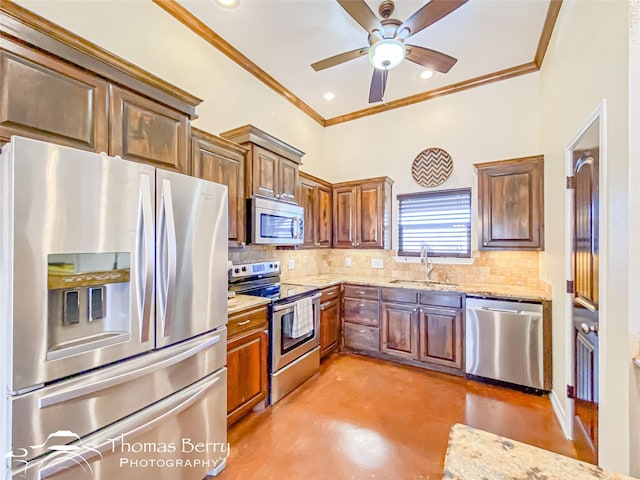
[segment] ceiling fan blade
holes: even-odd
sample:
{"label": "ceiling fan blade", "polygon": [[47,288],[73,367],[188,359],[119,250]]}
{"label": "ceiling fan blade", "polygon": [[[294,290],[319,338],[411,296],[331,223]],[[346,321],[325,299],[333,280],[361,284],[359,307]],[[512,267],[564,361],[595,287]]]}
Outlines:
{"label": "ceiling fan blade", "polygon": [[310,66],[316,71],[323,70],[340,64],[359,57],[367,54],[369,50],[369,47],[364,47],[339,54],[314,63]]}
{"label": "ceiling fan blade", "polygon": [[413,45],[406,45],[407,50],[406,59],[432,70],[442,73],[447,73],[457,61],[457,59],[437,51],[426,48]]}
{"label": "ceiling fan blade", "polygon": [[373,103],[378,102],[383,100],[385,90],[387,81],[388,70],[374,69],[369,95],[369,103]]}
{"label": "ceiling fan blade", "polygon": [[379,20],[373,12],[365,2],[364,0],[337,0],[343,9],[359,24],[368,32],[370,33],[377,30],[382,34],[384,30]]}
{"label": "ceiling fan blade", "polygon": [[446,16],[467,2],[469,0],[432,0],[422,7],[409,18],[397,29],[398,37],[405,39],[413,35]]}

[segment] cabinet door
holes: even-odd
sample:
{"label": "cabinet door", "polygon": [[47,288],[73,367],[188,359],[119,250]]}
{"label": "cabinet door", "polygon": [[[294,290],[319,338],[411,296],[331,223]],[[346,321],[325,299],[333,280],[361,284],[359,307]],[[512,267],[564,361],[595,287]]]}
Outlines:
{"label": "cabinet door", "polygon": [[23,47],[3,37],[0,47],[0,137],[7,139],[14,134],[96,152],[104,152],[108,151],[107,82],[89,73],[36,51]]}
{"label": "cabinet door", "polygon": [[410,359],[416,359],[418,350],[418,309],[416,305],[402,305],[398,304],[382,303],[381,342],[381,352],[403,358]]}
{"label": "cabinet door", "polygon": [[302,245],[304,247],[313,247],[317,246],[315,236],[315,226],[317,219],[318,212],[316,210],[316,204],[315,200],[316,196],[316,188],[314,183],[307,182],[305,179],[301,179],[300,184],[300,196],[299,201],[304,210],[304,241]]}
{"label": "cabinet door", "polygon": [[253,145],[253,185],[252,190],[253,194],[275,199],[277,194],[277,185],[278,163],[279,157],[270,151],[256,145]]}
{"label": "cabinet door", "polygon": [[276,198],[283,201],[298,204],[298,164],[291,160],[279,156],[278,161],[278,177]]}
{"label": "cabinet door", "polygon": [[197,177],[228,186],[228,197],[229,219],[228,224],[229,246],[233,247],[244,246],[246,237],[245,222],[244,179],[244,156],[231,154],[203,139],[193,138],[191,151],[193,175]]}
{"label": "cabinet door", "polygon": [[337,348],[340,335],[340,322],[339,301],[336,297],[336,299],[323,303],[320,307],[321,316],[320,321],[320,332],[321,358],[327,355]]}
{"label": "cabinet door", "polygon": [[421,307],[420,312],[420,335],[419,360],[430,363],[461,369],[463,365],[462,333],[462,313],[457,310],[426,307]]}
{"label": "cabinet door", "polygon": [[332,193],[330,188],[322,186],[318,186],[316,190],[316,246],[323,247],[332,247]]}
{"label": "cabinet door", "polygon": [[228,379],[227,402],[227,419],[229,426],[236,421],[267,396],[267,366],[268,334],[261,329],[227,342],[227,371]]}
{"label": "cabinet door", "polygon": [[517,249],[542,250],[544,240],[543,217],[543,157],[535,157],[531,159],[527,158],[522,161],[508,161],[503,165],[497,162],[488,167],[477,166],[479,193],[478,191],[480,228],[479,235],[480,249]]}
{"label": "cabinet door", "polygon": [[378,184],[364,184],[359,187],[358,204],[357,208],[358,216],[356,223],[358,226],[358,235],[356,241],[356,246],[360,248],[383,248],[383,242],[382,236],[383,230],[383,207],[382,200],[383,198],[382,185]]}
{"label": "cabinet door", "polygon": [[191,174],[188,159],[188,146],[189,124],[186,115],[116,86],[110,85],[110,154],[185,174]]}
{"label": "cabinet door", "polygon": [[334,210],[333,215],[333,246],[339,248],[351,248],[356,246],[356,240],[355,236],[356,230],[356,188],[349,187],[345,188],[334,188],[333,195]]}

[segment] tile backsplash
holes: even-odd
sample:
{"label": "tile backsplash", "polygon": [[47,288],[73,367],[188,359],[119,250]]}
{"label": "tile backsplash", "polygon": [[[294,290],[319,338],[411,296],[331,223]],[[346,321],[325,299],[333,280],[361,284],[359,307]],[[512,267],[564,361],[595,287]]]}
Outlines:
{"label": "tile backsplash", "polygon": [[[399,278],[411,280],[423,280],[425,275],[425,266],[419,263],[395,262],[396,252],[392,250],[321,249],[280,250],[273,247],[252,245],[242,250],[229,252],[229,258],[234,264],[273,260],[281,261],[282,277],[284,281],[297,277],[321,274],[342,274],[362,276]],[[539,251],[473,251],[472,256],[473,264],[435,264],[430,278],[439,281],[463,284],[517,285],[547,290],[548,286],[539,279]],[[372,268],[372,260],[382,261],[383,268]],[[289,269],[291,259],[293,268]],[[351,266],[346,266],[349,259]]]}

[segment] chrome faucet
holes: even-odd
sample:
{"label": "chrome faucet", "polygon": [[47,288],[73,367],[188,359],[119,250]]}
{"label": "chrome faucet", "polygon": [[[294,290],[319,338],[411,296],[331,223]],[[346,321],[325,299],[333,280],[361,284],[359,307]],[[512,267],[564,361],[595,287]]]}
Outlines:
{"label": "chrome faucet", "polygon": [[431,260],[428,255],[428,245],[424,243],[421,245],[420,256],[420,260],[425,266],[425,280],[430,282],[430,275],[433,270],[433,264]]}

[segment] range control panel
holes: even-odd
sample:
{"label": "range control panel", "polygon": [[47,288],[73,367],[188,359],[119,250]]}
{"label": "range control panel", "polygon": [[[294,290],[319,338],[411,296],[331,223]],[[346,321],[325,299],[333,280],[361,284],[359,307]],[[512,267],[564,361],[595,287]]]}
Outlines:
{"label": "range control panel", "polygon": [[240,278],[271,274],[280,274],[280,261],[269,261],[267,262],[260,262],[254,263],[233,265],[229,270],[230,272],[230,278],[238,279]]}

